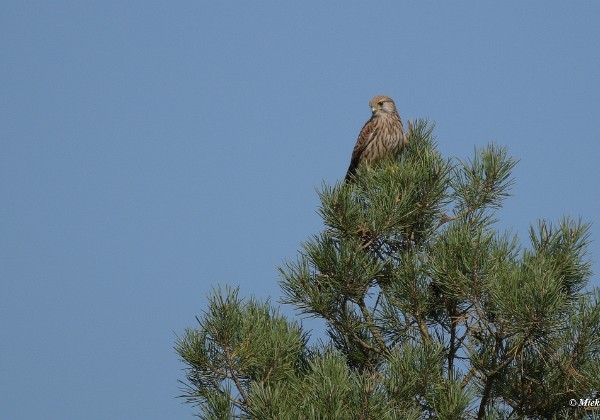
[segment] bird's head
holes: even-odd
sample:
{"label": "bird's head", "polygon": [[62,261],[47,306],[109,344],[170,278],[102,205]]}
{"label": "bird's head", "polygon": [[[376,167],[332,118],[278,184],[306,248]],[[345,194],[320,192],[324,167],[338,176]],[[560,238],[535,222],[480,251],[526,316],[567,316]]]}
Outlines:
{"label": "bird's head", "polygon": [[395,104],[393,100],[389,97],[382,95],[378,95],[373,97],[369,103],[369,105],[372,109],[373,115],[389,114],[391,115],[397,112]]}

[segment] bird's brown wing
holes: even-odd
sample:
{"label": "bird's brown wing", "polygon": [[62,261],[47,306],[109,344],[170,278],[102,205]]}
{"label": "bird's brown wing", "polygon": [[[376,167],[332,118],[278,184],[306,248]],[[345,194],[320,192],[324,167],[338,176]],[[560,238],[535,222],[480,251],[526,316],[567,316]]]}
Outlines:
{"label": "bird's brown wing", "polygon": [[373,136],[375,129],[376,125],[373,118],[372,118],[367,121],[363,127],[360,132],[352,154],[351,160],[345,179],[346,181],[350,180],[355,173],[362,159],[362,155],[367,146],[370,142]]}

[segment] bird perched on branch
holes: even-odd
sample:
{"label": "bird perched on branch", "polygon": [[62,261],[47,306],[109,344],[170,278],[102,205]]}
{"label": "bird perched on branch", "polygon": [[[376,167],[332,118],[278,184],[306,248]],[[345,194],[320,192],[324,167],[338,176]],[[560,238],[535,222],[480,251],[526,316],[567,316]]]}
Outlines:
{"label": "bird perched on branch", "polygon": [[393,100],[387,96],[377,95],[368,103],[372,110],[372,116],[364,125],[359,135],[353,151],[350,164],[345,178],[346,182],[352,179],[358,167],[364,165],[371,166],[375,164],[379,161],[386,158],[395,158],[402,150],[408,141],[408,136],[404,131],[403,125]]}

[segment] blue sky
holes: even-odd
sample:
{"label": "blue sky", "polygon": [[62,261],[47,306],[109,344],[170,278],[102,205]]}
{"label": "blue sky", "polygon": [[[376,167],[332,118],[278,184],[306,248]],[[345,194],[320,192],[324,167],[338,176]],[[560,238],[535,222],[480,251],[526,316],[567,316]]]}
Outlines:
{"label": "blue sky", "polygon": [[600,53],[600,2],[333,2],[174,2],[104,1],[5,1],[0,14],[0,194],[0,417],[10,419],[145,419],[190,418],[193,409],[177,398],[183,367],[173,349],[175,334],[194,324],[213,285],[240,285],[243,296],[280,297],[276,267],[286,259],[294,259],[301,242],[321,229],[315,186],[343,178],[358,131],[370,114],[367,101],[377,93],[393,96],[403,118],[426,117],[435,122],[440,151],[449,156],[468,158],[475,147],[494,142],[507,147],[518,163],[513,194],[499,214],[502,229],[513,228],[527,245],[527,226],[539,218],[557,221],[566,214],[592,222],[592,259],[599,259]]}

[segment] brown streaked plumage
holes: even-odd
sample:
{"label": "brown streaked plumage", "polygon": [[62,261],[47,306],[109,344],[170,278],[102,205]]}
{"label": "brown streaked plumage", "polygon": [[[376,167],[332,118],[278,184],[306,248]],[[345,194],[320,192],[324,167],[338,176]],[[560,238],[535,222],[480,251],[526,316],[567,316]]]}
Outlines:
{"label": "brown streaked plumage", "polygon": [[402,150],[408,140],[408,136],[404,132],[403,125],[393,100],[387,96],[377,95],[368,103],[372,110],[372,116],[364,125],[359,135],[353,151],[350,164],[345,178],[346,181],[351,180],[359,166],[364,165],[371,166],[383,159],[390,157],[396,157]]}

